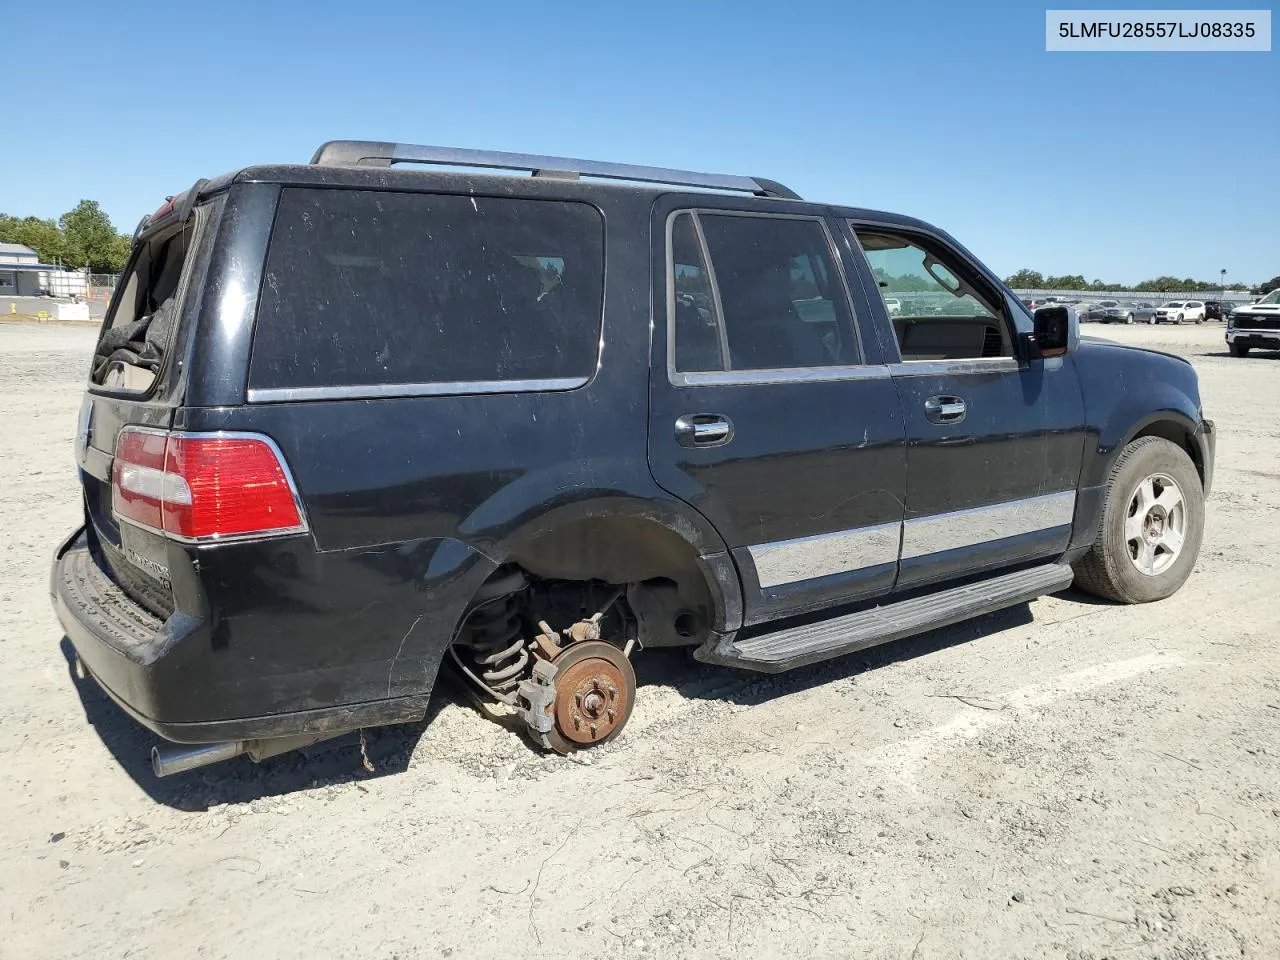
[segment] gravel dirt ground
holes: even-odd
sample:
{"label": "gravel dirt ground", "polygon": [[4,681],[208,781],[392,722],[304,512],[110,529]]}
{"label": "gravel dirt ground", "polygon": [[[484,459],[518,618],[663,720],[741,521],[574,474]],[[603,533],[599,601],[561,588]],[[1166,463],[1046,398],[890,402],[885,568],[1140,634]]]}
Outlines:
{"label": "gravel dirt ground", "polygon": [[1193,578],[1173,599],[1143,607],[1111,606],[1074,591],[826,665],[772,678],[688,664],[682,656],[648,653],[637,662],[642,687],[631,723],[619,742],[575,759],[546,758],[445,690],[424,723],[368,733],[369,774],[352,741],[255,765],[243,758],[168,781],[151,777],[146,756],[153,739],[92,686],[75,680],[47,594],[49,552],[80,518],[71,442],[93,330],[0,323],[0,657],[0,760],[9,779],[0,808],[0,957],[197,957],[780,956],[907,958],[1275,958],[1280,953],[1280,686],[1274,651],[1280,612],[1276,567],[1280,560],[1280,357],[1227,358],[1221,327],[1086,327],[1088,333],[1184,353],[1199,369],[1207,413],[1219,424],[1218,467],[1203,550]]}

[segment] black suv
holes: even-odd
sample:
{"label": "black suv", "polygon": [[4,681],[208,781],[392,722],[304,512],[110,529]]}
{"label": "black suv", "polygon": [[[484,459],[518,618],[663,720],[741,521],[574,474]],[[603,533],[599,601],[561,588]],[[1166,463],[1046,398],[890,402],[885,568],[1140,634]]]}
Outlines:
{"label": "black suv", "polygon": [[1212,300],[1205,300],[1205,320],[1226,320],[1231,311],[1231,305],[1222,301]]}
{"label": "black suv", "polygon": [[[1215,445],[1192,367],[1180,358],[1082,338],[1064,306],[1028,311],[1000,280],[946,233],[911,217],[807,202],[771,180],[541,157],[366,142],[326,143],[309,165],[259,166],[199,183],[143,221],[97,346],[76,439],[86,521],[55,552],[53,601],[83,671],[169,745],[152,754],[159,775],[246,753],[258,759],[358,728],[420,719],[442,664],[524,721],[536,743],[565,753],[618,735],[637,696],[631,658],[646,648],[690,646],[700,661],[766,672],[783,671],[1029,600],[1072,584],[1123,603],[1166,598],[1188,578],[1200,546]],[[447,172],[431,166],[491,168],[500,174]],[[890,317],[886,298],[919,307]]]}

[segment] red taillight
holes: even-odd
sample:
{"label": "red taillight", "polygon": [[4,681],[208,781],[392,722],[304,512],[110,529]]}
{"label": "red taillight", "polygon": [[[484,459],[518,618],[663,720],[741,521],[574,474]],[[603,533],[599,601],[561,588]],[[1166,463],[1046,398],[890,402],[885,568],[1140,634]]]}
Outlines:
{"label": "red taillight", "polygon": [[186,434],[125,427],[118,436],[113,471],[113,505],[116,516],[181,540],[208,540],[299,532],[306,529],[285,464],[273,444],[263,436],[236,434]]}

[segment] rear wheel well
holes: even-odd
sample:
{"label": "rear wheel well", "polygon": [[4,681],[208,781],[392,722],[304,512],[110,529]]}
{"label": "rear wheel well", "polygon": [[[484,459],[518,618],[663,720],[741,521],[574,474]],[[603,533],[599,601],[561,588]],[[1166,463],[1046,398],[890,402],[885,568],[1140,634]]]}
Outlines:
{"label": "rear wheel well", "polygon": [[678,533],[660,523],[642,516],[584,517],[559,524],[527,540],[506,558],[531,575],[534,595],[563,593],[573,585],[609,584],[625,590],[625,602],[634,620],[634,629],[642,646],[671,646],[701,644],[716,624],[721,607],[695,547]]}
{"label": "rear wheel well", "polygon": [[1198,445],[1195,443],[1193,433],[1182,424],[1171,420],[1159,420],[1145,426],[1130,439],[1130,443],[1144,437],[1157,437],[1170,441],[1185,451],[1191,459],[1197,470],[1202,486],[1205,480],[1205,467]]}

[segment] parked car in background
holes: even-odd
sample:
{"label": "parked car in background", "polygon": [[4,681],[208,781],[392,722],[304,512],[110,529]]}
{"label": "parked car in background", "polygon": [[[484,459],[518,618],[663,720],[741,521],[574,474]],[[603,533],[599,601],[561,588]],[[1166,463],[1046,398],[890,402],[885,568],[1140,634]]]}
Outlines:
{"label": "parked car in background", "polygon": [[1194,300],[1186,301],[1170,301],[1157,308],[1154,322],[1161,323],[1165,322],[1176,323],[1190,322],[1203,323],[1205,319],[1205,302]]}
{"label": "parked car in background", "polygon": [[888,312],[890,316],[899,316],[902,312],[902,303],[898,298],[886,297],[885,301]]}
{"label": "parked car in background", "polygon": [[1130,301],[1119,304],[1123,315],[1122,320],[1127,323],[1137,322],[1154,323],[1156,308],[1154,304],[1144,301]]}
{"label": "parked car in background", "polygon": [[1280,349],[1280,290],[1275,290],[1253,303],[1237,305],[1229,314],[1226,338],[1232,356],[1243,357],[1253,348],[1270,349]]}
{"label": "parked car in background", "polygon": [[1210,320],[1226,320],[1232,308],[1232,304],[1223,301],[1213,300],[1208,300],[1204,302],[1205,312],[1205,319]]}
{"label": "parked car in background", "polygon": [[1032,311],[1045,306],[1063,306],[1073,310],[1077,309],[1076,305],[1080,303],[1079,299],[1061,296],[1052,295],[1042,297],[1024,298],[1020,301]]}
{"label": "parked car in background", "polygon": [[1096,305],[1093,301],[1065,301],[1058,304],[1067,306],[1076,313],[1081,322],[1086,321],[1088,314]]}
{"label": "parked car in background", "polygon": [[1154,321],[1155,309],[1150,303],[1111,301],[1105,300],[1098,303],[1089,313],[1088,319],[1108,323],[1123,323],[1130,324],[1140,321],[1150,324]]}
{"label": "parked car in background", "polygon": [[1154,324],[1155,320],[1156,305],[1147,301],[1137,301],[1126,304],[1128,311],[1133,313],[1135,321],[1142,322],[1149,324]]}
{"label": "parked car in background", "polygon": [[1115,300],[1102,300],[1078,310],[1081,321],[1093,321],[1106,322],[1108,318],[1107,310],[1119,310],[1119,302]]}

